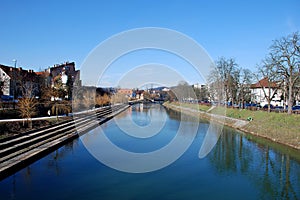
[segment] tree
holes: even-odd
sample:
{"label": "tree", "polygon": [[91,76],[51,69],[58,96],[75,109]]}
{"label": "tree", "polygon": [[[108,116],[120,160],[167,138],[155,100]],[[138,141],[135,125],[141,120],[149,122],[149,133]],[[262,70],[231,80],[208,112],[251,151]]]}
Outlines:
{"label": "tree", "polygon": [[220,106],[221,102],[227,101],[225,96],[223,79],[222,79],[220,74],[217,68],[213,68],[210,72],[207,83],[208,84],[208,88],[209,98],[211,102],[218,102],[218,106],[219,104]]}
{"label": "tree", "polygon": [[180,102],[193,99],[196,99],[196,96],[192,87],[193,86],[188,85],[188,83],[184,81],[180,81],[177,86],[172,89],[178,101]]}
{"label": "tree", "polygon": [[283,77],[287,87],[286,88],[288,96],[287,95],[288,107],[288,114],[292,114],[292,109],[294,98],[294,91],[295,85],[300,75],[300,36],[298,32],[289,35],[281,38],[274,41],[270,48],[270,52],[269,56],[271,60],[273,65],[276,67],[276,71]]}
{"label": "tree", "polygon": [[175,92],[174,94],[173,90],[170,90],[166,92],[166,95],[165,100],[168,101],[172,102],[178,100],[176,97]]}
{"label": "tree", "polygon": [[216,69],[215,69],[210,72],[209,79],[209,87],[211,98],[212,99],[220,99],[217,101],[222,101],[223,99],[223,92],[219,92],[224,90],[224,96],[226,103],[230,102],[235,103],[237,102],[237,97],[239,78],[240,69],[234,59],[232,58],[227,59],[223,57],[220,57],[216,62]]}
{"label": "tree", "polygon": [[103,95],[99,95],[99,94],[96,95],[95,104],[98,106],[108,105],[110,102],[110,98],[105,92]]}
{"label": "tree", "polygon": [[71,107],[67,101],[55,101],[51,108],[52,113],[55,115],[56,115],[56,119],[58,120],[58,115],[60,114],[64,114],[68,115],[68,113],[70,113],[72,109],[71,108]]}
{"label": "tree", "polygon": [[53,91],[50,84],[49,76],[49,72],[45,72],[39,75],[38,79],[39,89],[39,97],[40,101],[50,101],[52,96],[54,96]]}
{"label": "tree", "polygon": [[193,88],[196,96],[198,100],[203,101],[207,101],[208,99],[208,90],[206,86],[205,85],[203,86],[199,87],[201,88],[195,87]]}
{"label": "tree", "polygon": [[[265,99],[267,100],[268,106],[268,112],[270,112],[271,108],[271,102],[283,82],[282,79],[280,82],[280,76],[277,72],[276,68],[275,67],[270,60],[266,59],[262,61],[262,66],[259,66],[258,68],[258,72],[255,76],[264,94]],[[262,80],[260,79],[263,78]]]}
{"label": "tree", "polygon": [[60,74],[58,75],[57,76],[53,78],[53,82],[54,84],[52,88],[52,94],[54,98],[59,98],[63,100],[64,100],[68,93],[67,94],[67,89],[65,85],[62,82],[62,78],[61,78],[62,76]]}
{"label": "tree", "polygon": [[37,102],[35,98],[34,93],[36,89],[33,85],[32,83],[28,83],[23,86],[23,90],[22,94],[23,94],[22,98],[20,99],[18,103],[19,109],[20,114],[23,119],[26,119],[29,128],[32,128],[32,123],[31,118],[35,113],[36,115],[36,106],[38,102]]}
{"label": "tree", "polygon": [[252,82],[252,72],[248,69],[241,69],[240,72],[240,77],[239,82],[238,97],[239,101],[242,106],[243,109],[244,107],[244,103],[245,101],[248,102],[251,100],[251,95],[250,86]]}

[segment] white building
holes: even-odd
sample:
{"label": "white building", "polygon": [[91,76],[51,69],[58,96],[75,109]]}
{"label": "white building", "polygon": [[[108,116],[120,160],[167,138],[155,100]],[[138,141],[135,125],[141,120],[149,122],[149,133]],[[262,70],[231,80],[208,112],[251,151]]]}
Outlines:
{"label": "white building", "polygon": [[9,75],[8,75],[2,67],[0,67],[0,85],[1,89],[0,94],[3,95],[13,95],[10,92],[10,91],[11,83],[10,85],[11,79]]}
{"label": "white building", "polygon": [[267,76],[256,83],[251,85],[250,89],[251,91],[251,101],[254,103],[258,103],[262,106],[267,105],[268,103],[266,96],[272,96],[271,101],[270,103],[274,106],[283,106],[284,102],[282,97],[284,95],[282,90],[277,83],[273,82],[269,82]]}

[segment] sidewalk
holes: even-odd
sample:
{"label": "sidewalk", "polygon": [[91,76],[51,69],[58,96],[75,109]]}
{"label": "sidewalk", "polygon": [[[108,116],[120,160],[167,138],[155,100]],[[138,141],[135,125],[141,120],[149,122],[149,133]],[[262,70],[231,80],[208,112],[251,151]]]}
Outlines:
{"label": "sidewalk", "polygon": [[[49,116],[51,117],[45,116],[47,117],[39,117],[35,118],[31,118],[29,119],[33,121],[38,120],[52,119],[56,119],[58,117],[54,116]],[[5,122],[12,122],[21,121],[21,122],[25,120],[28,120],[26,119],[2,119],[1,118],[0,123]],[[66,115],[62,115],[64,116],[58,116],[59,118],[66,117]]]}
{"label": "sidewalk", "polygon": [[[93,111],[95,112],[107,107],[108,106],[103,106],[105,107],[96,108],[83,111],[74,113],[74,115],[81,114],[89,113],[89,112]],[[29,119],[33,121],[38,120],[54,119],[58,116],[47,116],[43,117],[31,118]],[[1,118],[0,123],[5,122],[12,122],[21,121],[21,122],[25,120],[28,120],[26,119],[2,119]],[[58,118],[67,117],[66,115],[61,115],[59,116],[58,117]],[[69,117],[73,116],[73,113],[69,113],[68,115]],[[116,105],[118,105],[117,103]]]}

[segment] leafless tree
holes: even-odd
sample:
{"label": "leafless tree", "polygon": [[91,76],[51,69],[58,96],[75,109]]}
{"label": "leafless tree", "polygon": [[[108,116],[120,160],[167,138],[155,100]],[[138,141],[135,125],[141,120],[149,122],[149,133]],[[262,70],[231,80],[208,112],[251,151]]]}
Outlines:
{"label": "leafless tree", "polygon": [[223,86],[222,91],[224,88],[224,94],[226,103],[230,101],[233,103],[237,103],[237,98],[239,83],[240,69],[238,65],[234,59],[232,58],[227,59],[223,57],[220,57],[216,62],[216,69],[215,69],[210,72],[209,80],[210,84],[210,89],[215,88],[213,89],[219,88]]}
{"label": "leafless tree", "polygon": [[68,113],[70,113],[72,109],[71,110],[71,106],[68,101],[55,101],[51,108],[52,114],[56,115],[56,119],[58,122],[58,115],[60,114],[64,114],[68,115]]}
{"label": "leafless tree", "polygon": [[238,80],[239,72],[238,65],[233,58],[225,59],[227,58],[222,57],[216,61],[216,65],[219,73],[220,73],[220,77],[224,85],[224,89],[226,101],[227,103],[231,98],[232,103],[235,103],[236,99],[237,90],[238,84]]}
{"label": "leafless tree", "polygon": [[32,128],[32,123],[31,119],[34,114],[36,114],[36,106],[38,103],[34,95],[36,89],[32,83],[28,83],[23,85],[23,89],[22,93],[23,95],[21,99],[19,100],[18,104],[21,117],[27,121],[29,128]]}
{"label": "leafless tree", "polygon": [[274,41],[270,48],[270,58],[275,66],[278,73],[284,77],[287,87],[286,87],[288,95],[287,97],[288,105],[288,114],[292,114],[292,108],[294,101],[294,91],[295,85],[300,75],[300,36],[298,32],[289,35],[281,38]]}
{"label": "leafless tree", "polygon": [[188,83],[184,81],[180,81],[177,86],[172,89],[172,90],[174,93],[179,102],[180,102],[192,99],[196,99],[196,96],[194,91],[192,87]]}
{"label": "leafless tree", "polygon": [[240,72],[239,76],[238,93],[238,97],[239,101],[242,106],[243,109],[244,107],[244,101],[249,102],[251,98],[250,95],[250,86],[252,82],[252,75],[253,73],[248,69],[241,69]]}
{"label": "leafless tree", "polygon": [[217,68],[213,68],[210,72],[207,83],[208,84],[208,88],[209,96],[211,102],[218,102],[219,105],[223,102],[227,100],[227,96],[225,95],[224,88],[224,84],[223,79],[220,74]]}
{"label": "leafless tree", "polygon": [[[283,85],[283,81],[284,80],[280,79],[280,74],[278,74],[276,68],[272,63],[270,60],[266,59],[262,61],[262,65],[258,67],[258,72],[255,74],[254,75],[256,78],[264,94],[265,99],[267,100],[268,106],[268,112],[270,112],[271,108],[271,102],[274,97],[274,96],[281,87]],[[261,78],[264,78],[264,81],[268,84],[265,87],[261,81]]]}

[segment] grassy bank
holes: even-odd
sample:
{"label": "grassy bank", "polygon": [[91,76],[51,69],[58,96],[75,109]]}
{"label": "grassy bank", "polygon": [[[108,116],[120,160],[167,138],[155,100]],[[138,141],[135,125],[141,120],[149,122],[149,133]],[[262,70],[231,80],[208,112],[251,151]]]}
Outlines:
{"label": "grassy bank", "polygon": [[[243,109],[238,109],[226,108],[226,116],[232,118],[247,121],[248,117],[252,119],[248,124],[239,129],[247,133],[248,133],[269,139],[273,141],[287,145],[295,148],[300,150],[300,115],[288,115],[285,113],[270,113],[263,111],[254,111]],[[215,114],[220,113],[224,113],[224,108],[214,108],[212,111],[209,106],[205,105],[186,104],[172,103],[165,103],[165,106],[171,105],[175,105],[193,109],[197,109],[201,111],[209,113],[213,112]],[[201,113],[200,116],[204,116]]]}

